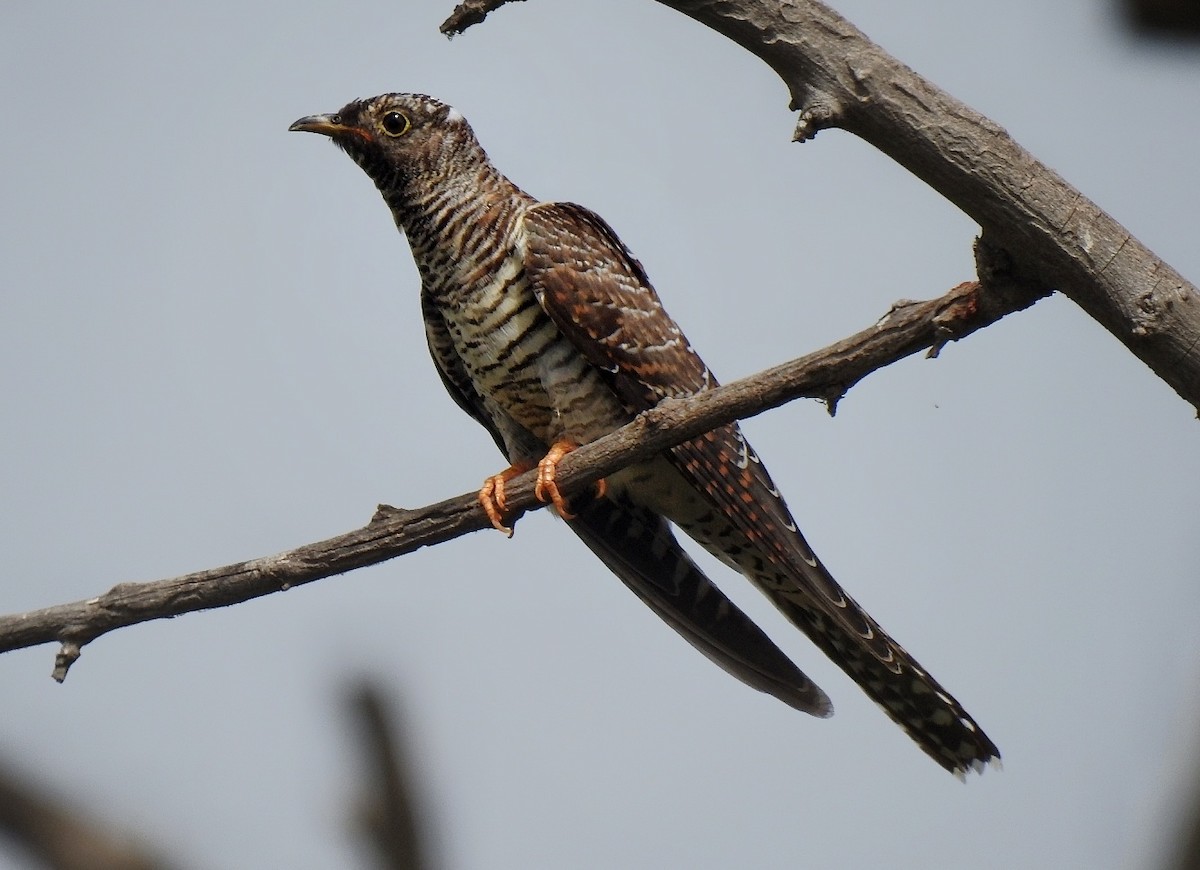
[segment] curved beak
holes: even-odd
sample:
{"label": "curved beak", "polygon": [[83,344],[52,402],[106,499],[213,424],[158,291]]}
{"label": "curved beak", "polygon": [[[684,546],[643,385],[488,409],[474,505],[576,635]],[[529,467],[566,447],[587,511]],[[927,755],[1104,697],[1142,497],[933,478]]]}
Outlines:
{"label": "curved beak", "polygon": [[289,126],[289,131],[296,131],[316,133],[328,136],[334,136],[345,133],[352,132],[352,128],[346,126],[338,114],[317,114],[304,117],[299,119]]}

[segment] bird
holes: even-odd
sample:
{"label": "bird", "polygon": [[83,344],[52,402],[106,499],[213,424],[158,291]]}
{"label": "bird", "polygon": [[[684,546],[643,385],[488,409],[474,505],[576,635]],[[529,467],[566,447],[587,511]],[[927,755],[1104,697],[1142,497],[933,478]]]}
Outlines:
{"label": "bird", "polygon": [[642,265],[600,215],[575,203],[537,200],[496,169],[462,113],[424,93],[391,93],[351,101],[335,113],[308,115],[288,129],[327,136],[372,179],[409,246],[419,274],[421,311],[428,348],[441,380],[455,402],[489,432],[510,466],[485,480],[478,497],[493,527],[512,535],[504,521],[506,481],[537,468],[537,494],[638,598],[703,654],[738,679],[798,710],[821,718],[833,714],[830,699],[766,634],[713,583],[679,543],[674,527],[748,579],[936,762],[958,777],[999,763],[1001,753],[963,707],[842,589],[806,541],[762,462],[735,423],[720,427],[600,480],[592,491],[565,498],[555,482],[556,465],[572,450],[614,431],[664,399],[686,397],[714,388],[719,383],[663,306]]}

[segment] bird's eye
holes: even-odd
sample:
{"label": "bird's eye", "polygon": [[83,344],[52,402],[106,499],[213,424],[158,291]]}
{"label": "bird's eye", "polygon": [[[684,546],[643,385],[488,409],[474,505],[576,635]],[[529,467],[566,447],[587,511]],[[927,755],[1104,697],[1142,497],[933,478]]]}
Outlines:
{"label": "bird's eye", "polygon": [[401,136],[410,129],[411,123],[408,117],[402,113],[397,111],[392,111],[385,114],[381,121],[381,125],[384,131],[389,135],[395,137]]}

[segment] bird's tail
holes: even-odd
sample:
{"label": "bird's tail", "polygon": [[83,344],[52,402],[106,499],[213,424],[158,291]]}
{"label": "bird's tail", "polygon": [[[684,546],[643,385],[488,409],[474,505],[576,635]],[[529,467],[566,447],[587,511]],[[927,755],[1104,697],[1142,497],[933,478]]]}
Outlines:
{"label": "bird's tail", "polygon": [[664,499],[664,513],[713,554],[743,573],[796,625],[867,693],[929,756],[957,776],[999,760],[998,748],[959,704],[841,588],[804,539],[773,482],[736,426],[727,426],[674,448],[669,456],[685,482],[673,499]]}
{"label": "bird's tail", "polygon": [[[980,773],[988,764],[999,765],[1000,751],[958,701],[937,682],[908,652],[888,635],[868,613],[843,592],[838,602],[838,612],[830,614],[814,607],[799,594],[777,591],[770,596],[787,617],[796,624],[910,736],[924,752],[949,771],[961,777],[970,769]],[[819,562],[817,569],[825,574],[824,583],[834,582]]]}
{"label": "bird's tail", "polygon": [[666,520],[652,511],[609,496],[596,498],[584,506],[575,505],[576,515],[568,525],[639,598],[692,645],[733,676],[799,710],[821,717],[832,715],[832,705],[827,697],[758,627],[709,580],[678,543]]}
{"label": "bird's tail", "polygon": [[943,767],[958,776],[999,761],[999,750],[965,710],[929,673],[835,582],[823,564],[815,558],[798,532],[793,533],[805,549],[794,553],[784,567],[762,557],[760,551],[747,540],[730,546],[741,534],[728,526],[715,538],[711,527],[683,529],[726,562],[731,562],[758,586],[790,621],[796,625],[913,739],[921,749]]}

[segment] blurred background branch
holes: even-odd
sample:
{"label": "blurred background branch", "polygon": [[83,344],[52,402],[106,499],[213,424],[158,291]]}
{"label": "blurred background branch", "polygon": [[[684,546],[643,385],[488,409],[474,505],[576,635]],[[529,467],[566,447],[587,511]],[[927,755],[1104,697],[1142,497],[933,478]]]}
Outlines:
{"label": "blurred background branch", "polygon": [[403,722],[394,702],[389,702],[382,687],[373,681],[364,679],[353,689],[348,701],[348,708],[354,720],[362,759],[361,794],[356,804],[355,827],[364,834],[383,870],[433,870],[434,866],[429,857],[428,835],[419,799],[419,775],[406,751]]}
{"label": "blurred background branch", "polygon": [[1200,3],[1195,0],[1125,0],[1125,7],[1132,26],[1149,35],[1167,35],[1194,38],[1200,36]]}
{"label": "blurred background branch", "polygon": [[52,870],[170,870],[177,866],[168,862],[135,835],[120,831],[100,821],[86,805],[104,806],[104,795],[92,795],[89,800],[81,800],[80,795],[68,800],[40,785],[32,773],[21,771],[9,763],[0,761],[0,832],[22,847],[37,863]]}

